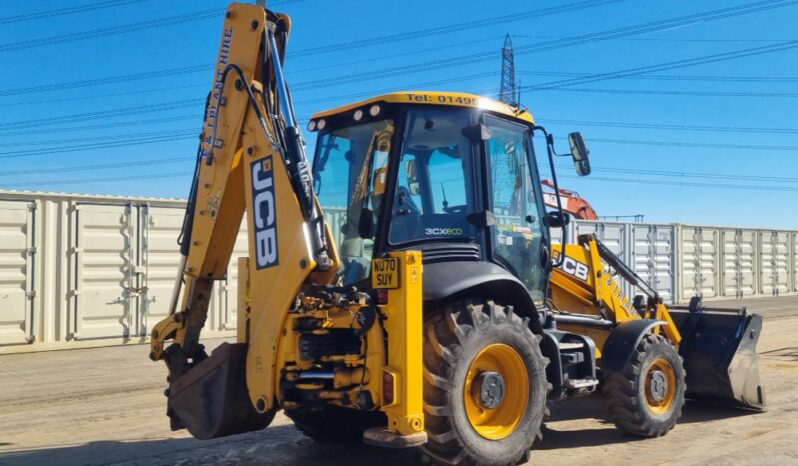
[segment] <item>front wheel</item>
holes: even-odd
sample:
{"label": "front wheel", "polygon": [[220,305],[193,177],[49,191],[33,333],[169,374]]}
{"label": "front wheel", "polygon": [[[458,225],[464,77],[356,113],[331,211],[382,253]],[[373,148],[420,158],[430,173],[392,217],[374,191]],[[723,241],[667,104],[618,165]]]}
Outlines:
{"label": "front wheel", "polygon": [[643,437],[655,437],[664,435],[674,427],[680,417],[685,400],[685,373],[682,360],[674,346],[662,336],[650,334],[643,337],[631,358],[622,372],[611,371],[604,374],[603,392],[607,398],[611,417],[617,428],[628,434]]}
{"label": "front wheel", "polygon": [[456,303],[430,313],[425,323],[424,356],[424,405],[426,430],[430,439],[422,448],[423,453],[439,464],[501,466],[517,463],[527,458],[535,438],[539,437],[549,385],[544,371],[547,363],[539,348],[540,336],[532,333],[525,320],[513,313],[511,308],[488,302],[468,302]]}

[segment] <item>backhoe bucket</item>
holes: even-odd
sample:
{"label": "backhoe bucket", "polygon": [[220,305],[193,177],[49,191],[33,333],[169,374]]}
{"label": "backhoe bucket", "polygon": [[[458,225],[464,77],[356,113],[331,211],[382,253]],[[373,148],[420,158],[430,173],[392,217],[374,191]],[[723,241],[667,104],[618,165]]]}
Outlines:
{"label": "backhoe bucket", "polygon": [[[271,422],[275,412],[263,414],[258,413],[251,404],[246,385],[245,369],[247,345],[243,343],[222,343],[211,355],[186,372],[176,378],[173,374],[168,393],[168,413],[172,421],[173,431],[185,427],[195,438],[208,439],[263,429]],[[173,345],[177,350],[168,356],[171,364],[180,359],[180,348]]]}
{"label": "backhoe bucket", "polygon": [[689,307],[669,307],[670,313],[682,336],[679,351],[683,359],[686,372],[686,397],[696,399],[763,411],[765,407],[764,391],[760,383],[756,347],[762,328],[762,316],[755,314],[749,314],[745,308],[737,309],[703,308],[700,298],[693,298]]}

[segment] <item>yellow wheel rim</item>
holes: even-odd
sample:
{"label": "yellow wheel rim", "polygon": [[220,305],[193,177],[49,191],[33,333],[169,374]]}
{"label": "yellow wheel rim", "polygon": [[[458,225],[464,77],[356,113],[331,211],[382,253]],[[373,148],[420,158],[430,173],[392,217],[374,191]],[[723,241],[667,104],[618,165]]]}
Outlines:
{"label": "yellow wheel rim", "polygon": [[467,415],[471,425],[482,437],[492,440],[500,440],[513,433],[525,414],[528,402],[530,385],[526,367],[520,354],[509,345],[498,343],[485,346],[472,362],[467,373],[464,394],[464,399]]}
{"label": "yellow wheel rim", "polygon": [[653,360],[646,373],[644,388],[647,405],[651,412],[657,415],[664,414],[670,409],[674,402],[677,390],[676,377],[673,367],[667,359],[659,357]]}

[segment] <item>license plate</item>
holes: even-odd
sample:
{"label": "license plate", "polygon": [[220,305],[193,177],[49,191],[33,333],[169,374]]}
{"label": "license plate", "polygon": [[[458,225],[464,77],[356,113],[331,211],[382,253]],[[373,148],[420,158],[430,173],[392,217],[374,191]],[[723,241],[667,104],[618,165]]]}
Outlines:
{"label": "license plate", "polygon": [[392,258],[380,258],[372,260],[372,287],[375,289],[392,289],[399,288],[399,260],[396,258]]}

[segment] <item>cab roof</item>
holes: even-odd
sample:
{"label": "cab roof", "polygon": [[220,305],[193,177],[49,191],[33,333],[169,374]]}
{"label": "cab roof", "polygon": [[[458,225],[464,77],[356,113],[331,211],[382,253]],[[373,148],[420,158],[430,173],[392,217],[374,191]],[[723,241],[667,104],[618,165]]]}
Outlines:
{"label": "cab roof", "polygon": [[323,118],[351,111],[357,108],[380,102],[406,104],[429,105],[439,105],[478,108],[498,113],[534,124],[534,118],[528,110],[511,106],[503,102],[477,95],[468,93],[437,91],[401,91],[381,95],[350,104],[319,112],[313,115],[311,119]]}

